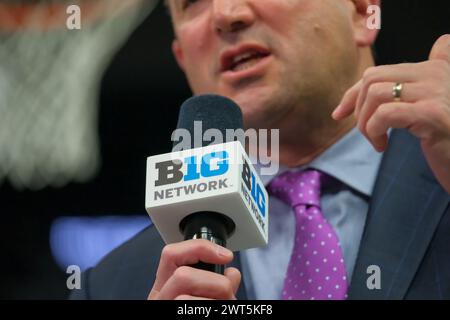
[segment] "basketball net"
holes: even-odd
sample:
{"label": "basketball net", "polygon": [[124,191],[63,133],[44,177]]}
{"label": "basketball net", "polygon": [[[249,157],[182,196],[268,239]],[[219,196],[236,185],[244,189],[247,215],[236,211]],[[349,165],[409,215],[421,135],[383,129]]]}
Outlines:
{"label": "basketball net", "polygon": [[[0,4],[0,185],[7,179],[15,189],[39,189],[49,186],[59,187],[71,182],[86,182],[98,172],[101,161],[100,157],[97,119],[100,81],[113,56],[135,28],[153,10],[157,0],[88,0],[72,1],[60,0],[8,1],[2,0]],[[81,30],[69,30],[66,24],[69,14],[66,9],[71,5],[79,5],[81,16]]]}

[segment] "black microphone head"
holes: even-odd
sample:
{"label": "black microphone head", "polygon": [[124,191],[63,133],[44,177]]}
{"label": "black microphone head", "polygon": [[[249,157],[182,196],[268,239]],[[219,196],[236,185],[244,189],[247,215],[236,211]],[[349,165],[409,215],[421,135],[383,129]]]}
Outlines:
{"label": "black microphone head", "polygon": [[[230,129],[234,130],[243,129],[243,119],[240,107],[233,101],[225,97],[217,95],[202,95],[198,96],[195,96],[185,101],[181,107],[178,120],[177,129],[185,129],[190,133],[192,140],[191,146],[194,146],[193,140],[195,131],[194,126],[194,122],[201,122],[202,134],[209,129],[216,129],[220,131],[223,138],[223,142],[227,142],[226,130]],[[217,141],[206,141],[202,138],[202,144],[195,147],[201,147],[217,143]],[[175,146],[177,142],[175,140],[174,145]]]}

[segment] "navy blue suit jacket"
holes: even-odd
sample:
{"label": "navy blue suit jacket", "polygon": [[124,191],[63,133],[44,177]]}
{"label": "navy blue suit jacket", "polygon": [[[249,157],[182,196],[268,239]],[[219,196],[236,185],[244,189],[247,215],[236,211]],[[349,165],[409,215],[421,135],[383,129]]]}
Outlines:
{"label": "navy blue suit jacket", "polygon": [[[384,156],[376,182],[349,292],[349,299],[450,299],[450,197],[437,182],[424,157],[418,140],[405,131],[394,130],[391,136],[389,147]],[[152,287],[159,262],[160,254],[164,244],[155,227],[149,227],[104,258],[96,267],[85,272],[82,279],[82,289],[73,292],[71,298],[78,299],[146,299]],[[367,268],[372,265],[381,267],[381,290],[369,290],[367,286],[368,275]],[[246,299],[245,284],[245,277],[237,294],[238,299]],[[239,254],[236,254],[232,265],[240,269]]]}

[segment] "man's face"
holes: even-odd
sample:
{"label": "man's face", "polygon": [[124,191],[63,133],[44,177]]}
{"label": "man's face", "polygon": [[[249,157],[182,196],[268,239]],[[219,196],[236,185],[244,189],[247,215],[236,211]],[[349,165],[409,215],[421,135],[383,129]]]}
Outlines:
{"label": "man's face", "polygon": [[342,94],[356,79],[358,52],[354,34],[355,6],[351,0],[169,0],[176,37],[173,47],[176,58],[186,75],[194,94],[213,93],[229,97],[238,103],[242,108],[246,127],[265,128],[273,127],[295,108],[306,117],[330,117],[331,110],[337,105]]}

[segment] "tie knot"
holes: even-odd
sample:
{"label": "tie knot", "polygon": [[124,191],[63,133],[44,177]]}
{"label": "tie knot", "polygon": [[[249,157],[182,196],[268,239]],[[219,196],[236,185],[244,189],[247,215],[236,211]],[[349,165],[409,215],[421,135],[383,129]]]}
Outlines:
{"label": "tie knot", "polygon": [[304,170],[306,171],[294,172],[286,172],[273,179],[268,188],[270,193],[293,207],[300,205],[307,205],[320,207],[320,197],[321,179],[324,173],[314,170]]}

